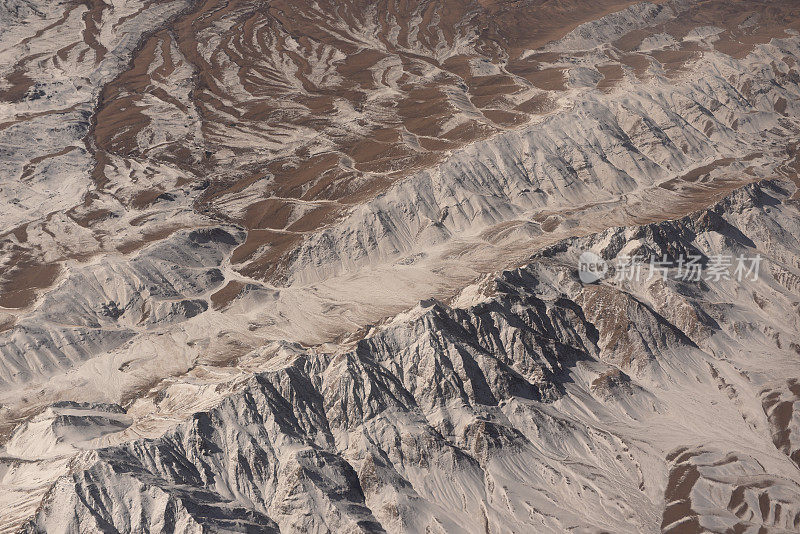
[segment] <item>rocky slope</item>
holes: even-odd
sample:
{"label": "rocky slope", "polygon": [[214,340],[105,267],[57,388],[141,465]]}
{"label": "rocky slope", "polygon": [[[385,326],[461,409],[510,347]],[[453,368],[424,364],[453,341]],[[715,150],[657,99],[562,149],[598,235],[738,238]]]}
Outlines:
{"label": "rocky slope", "polygon": [[[441,531],[784,532],[800,529],[797,421],[800,282],[797,148],[800,144],[800,7],[787,1],[406,2],[159,1],[67,2],[0,0],[0,426],[0,532],[177,531]],[[588,248],[613,265],[622,256],[700,254],[706,264],[716,255],[763,255],[760,280],[681,282],[658,276],[637,282],[582,284],[575,273],[580,253]]]}
{"label": "rocky slope", "polygon": [[[449,304],[431,300],[370,330],[362,339],[333,352],[290,345],[268,347],[243,358],[236,390],[158,437],[93,448],[73,456],[26,530],[47,532],[193,530],[311,532],[344,531],[561,531],[581,529],[620,532],[795,531],[800,525],[800,466],[797,452],[796,375],[800,374],[800,305],[797,290],[800,279],[800,213],[789,182],[768,182],[739,189],[714,207],[671,222],[619,228],[561,242],[535,255],[526,267],[505,271],[466,289]],[[577,258],[581,250],[593,250],[610,262],[629,252],[673,256],[688,250],[708,260],[715,255],[760,254],[763,258],[758,280],[682,281],[657,273],[650,279],[582,284],[577,278]],[[59,418],[52,416],[18,429],[8,445],[59,431]],[[150,411],[168,409],[180,383],[153,390]],[[115,421],[117,408],[82,406],[78,409]]]}
{"label": "rocky slope", "polygon": [[[118,383],[122,398],[135,393],[163,373],[149,368],[154,337],[174,339],[170,351],[180,350],[183,371],[199,359],[220,359],[277,339],[316,344],[349,333],[427,297],[451,293],[481,273],[520,263],[532,250],[569,235],[682,215],[749,181],[778,174],[795,176],[793,140],[797,131],[799,37],[790,32],[768,39],[776,23],[763,14],[760,24],[734,30],[717,29],[684,36],[682,43],[636,44],[636,31],[676,31],[677,21],[696,24],[712,15],[687,2],[660,6],[638,5],[584,25],[546,47],[549,52],[518,51],[517,62],[564,78],[565,86],[546,91],[529,84],[514,97],[533,92],[554,102],[548,114],[530,113],[527,122],[453,148],[422,171],[411,165],[387,183],[380,173],[361,176],[376,188],[349,201],[274,190],[289,177],[273,171],[234,186],[206,166],[187,175],[187,160],[167,161],[155,156],[161,135],[138,137],[147,154],[117,156],[98,150],[104,114],[95,110],[74,137],[47,135],[54,142],[87,142],[96,160],[89,192],[79,199],[64,185],[49,190],[60,203],[71,197],[76,205],[43,216],[23,215],[8,220],[14,231],[4,234],[0,346],[3,382],[33,384],[27,394],[37,408],[53,398],[40,385],[54,377],[73,388],[74,380],[61,374],[90,359],[113,353],[105,368],[124,370],[79,380]],[[235,223],[236,246],[214,260],[223,278],[192,291],[199,313],[194,318],[177,309],[152,316],[132,331],[129,313],[115,326],[96,319],[105,307],[146,307],[148,288],[163,283],[159,272],[138,267],[165,242],[181,243],[181,235],[196,228],[227,228]],[[90,179],[85,171],[69,172],[39,155],[28,158],[20,148],[4,161],[14,188],[44,180]],[[73,124],[45,108],[65,105],[55,96],[36,98],[31,93],[3,109],[16,118],[0,130],[18,145],[31,120]],[[136,74],[163,77],[155,65],[139,68],[134,63],[99,95],[83,84],[87,106]],[[650,62],[644,72],[620,62],[621,77],[613,84],[609,61],[622,61],[629,47]],[[729,32],[746,32],[753,45],[731,56],[717,49]],[[680,72],[657,52],[676,52],[690,47],[694,77]],[[176,85],[165,85],[159,90],[150,83],[125,89],[125,94],[180,94]],[[576,51],[576,43],[595,33],[604,50]],[[125,58],[145,51],[107,44],[103,47],[118,51],[117,69]],[[48,309],[53,301],[72,318],[54,320]],[[98,276],[107,278],[84,292],[71,290]],[[190,11],[168,16],[167,25],[179,26]],[[230,160],[215,167],[242,176]],[[175,269],[195,273],[195,264],[177,262]],[[492,58],[506,69],[513,67],[510,58]],[[19,347],[42,347],[23,358]],[[173,330],[175,315],[190,319]],[[428,73],[420,81],[440,80],[439,74]],[[145,10],[125,20],[127,25],[149,12]],[[305,164],[310,177],[323,172]],[[40,150],[42,145],[27,143],[25,150]],[[111,178],[110,168],[127,175]],[[307,177],[290,178],[308,186]],[[316,216],[330,207],[330,216]]]}

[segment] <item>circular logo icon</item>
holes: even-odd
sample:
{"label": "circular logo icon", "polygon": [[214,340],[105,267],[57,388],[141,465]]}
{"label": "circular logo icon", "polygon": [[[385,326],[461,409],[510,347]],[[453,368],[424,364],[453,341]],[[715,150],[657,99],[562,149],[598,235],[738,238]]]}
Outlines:
{"label": "circular logo icon", "polygon": [[608,267],[607,263],[603,258],[591,251],[584,251],[580,256],[578,270],[580,280],[584,283],[588,284],[596,282],[604,278],[608,271]]}

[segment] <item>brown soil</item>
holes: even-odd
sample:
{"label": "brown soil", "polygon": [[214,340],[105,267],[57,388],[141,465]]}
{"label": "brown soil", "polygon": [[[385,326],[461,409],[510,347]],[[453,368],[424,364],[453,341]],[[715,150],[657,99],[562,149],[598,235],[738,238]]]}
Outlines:
{"label": "brown soil", "polygon": [[239,294],[246,284],[238,281],[229,281],[223,288],[211,295],[210,299],[214,308],[218,310],[227,307]]}
{"label": "brown soil", "polygon": [[0,101],[17,102],[21,100],[22,98],[33,85],[34,81],[30,78],[21,70],[16,70],[6,77],[6,81],[11,87],[4,90],[0,90]]}
{"label": "brown soil", "polygon": [[603,79],[598,83],[597,88],[606,91],[610,91],[614,87],[622,80],[624,73],[621,66],[614,64],[612,65],[599,66],[598,71],[603,75]]}
{"label": "brown soil", "polygon": [[566,89],[565,68],[546,68],[541,70],[531,72],[526,75],[525,78],[538,88],[551,91],[562,91]]}
{"label": "brown soil", "polygon": [[626,54],[620,59],[621,63],[634,69],[634,75],[639,79],[645,79],[647,71],[651,65],[651,60],[650,56],[639,54]]}
{"label": "brown soil", "polygon": [[520,113],[516,113],[500,110],[490,110],[483,110],[483,115],[499,126],[508,127],[512,127],[519,126],[528,121],[528,116]]}
{"label": "brown soil", "polygon": [[37,290],[51,286],[57,278],[61,268],[58,263],[48,264],[42,264],[38,263],[26,253],[18,253],[11,262],[12,266],[3,272],[0,278],[0,306],[8,308],[20,309],[28,306],[34,302],[37,296]]}
{"label": "brown soil", "polygon": [[[265,6],[241,0],[209,0],[196,4],[169,22],[169,30],[155,28],[140,41],[127,70],[102,89],[92,131],[97,164],[92,176],[97,188],[107,187],[113,175],[105,176],[112,162],[133,160],[173,166],[185,171],[181,186],[193,181],[210,182],[195,208],[242,225],[255,234],[240,249],[239,257],[254,262],[251,272],[273,272],[300,239],[299,235],[333,222],[348,205],[370,198],[412,172],[435,165],[448,151],[523,124],[530,115],[552,111],[554,95],[540,94],[518,105],[508,96],[535,87],[551,92],[565,90],[565,69],[549,64],[562,59],[558,53],[538,52],[521,59],[523,51],[534,50],[570,32],[576,25],[636,3],[628,0],[568,0],[561,2],[508,2],[497,0],[455,0],[444,4],[380,0],[375,35],[381,46],[370,49],[356,47],[346,28],[361,28],[366,11],[374,5],[364,0],[320,0],[315,7],[307,1],[276,0]],[[766,4],[748,0],[733,2],[708,0],[691,7],[674,22],[623,36],[614,45],[625,54],[618,60],[642,79],[652,56],[632,52],[648,33],[666,31],[679,38],[693,26],[725,23],[729,34],[718,43],[721,48],[739,43],[749,47],[797,23],[799,10],[789,2]],[[139,146],[140,132],[154,126],[143,110],[149,99],[159,100],[179,113],[197,112],[201,122],[202,139],[174,139],[161,147]],[[85,0],[83,43],[98,60],[106,53],[97,38],[106,4],[98,0]],[[243,190],[257,181],[267,182],[240,220],[233,220],[215,207],[215,201]],[[652,54],[671,73],[677,73],[701,52],[687,43],[681,49],[659,51]],[[479,28],[476,47],[440,63],[436,51],[460,38],[460,27]],[[170,184],[158,184],[119,200],[132,210],[147,210]],[[616,63],[598,67],[603,77],[597,88],[610,91],[623,77],[623,69]],[[482,115],[446,131],[444,126],[457,110],[457,105],[475,106]],[[4,98],[21,98],[31,85],[20,65]],[[296,207],[291,199],[337,201],[314,209],[290,225]],[[507,73],[490,76],[474,75],[472,65],[481,60],[500,65],[508,57]],[[111,215],[106,209],[88,207],[73,219],[87,227]],[[119,248],[128,252],[171,232],[160,230]],[[164,87],[191,85],[190,107]],[[219,36],[219,45],[209,53],[201,52],[197,41]],[[394,84],[392,99],[374,100],[376,87]],[[753,12],[760,12],[761,22],[750,30],[737,28]],[[186,62],[193,72],[190,80],[177,80],[179,63]],[[414,133],[423,152],[405,144],[403,131]],[[421,8],[423,24],[411,27],[412,13]],[[67,46],[56,53],[63,62],[75,49]],[[216,157],[228,147],[236,154],[233,159]],[[396,19],[400,25],[395,44],[390,27]],[[230,143],[244,132],[248,136],[246,144]],[[326,55],[335,49],[344,55],[335,61]],[[224,73],[234,72],[239,85],[232,84]],[[784,110],[787,104],[777,101],[776,110]],[[350,109],[343,121],[340,109]]]}
{"label": "brown soil", "polygon": [[676,76],[683,72],[690,62],[699,58],[701,53],[693,50],[661,50],[652,52],[651,56],[662,65],[668,76]]}
{"label": "brown soil", "polygon": [[129,254],[142,248],[154,242],[163,240],[184,227],[177,225],[179,226],[172,226],[158,230],[144,233],[138,238],[117,246],[117,251],[123,254]]}
{"label": "brown soil", "polygon": [[663,533],[686,534],[700,533],[705,531],[700,527],[698,515],[691,507],[691,492],[695,484],[700,478],[700,472],[696,466],[688,462],[677,461],[670,471],[664,496],[664,500],[667,504],[663,513],[661,527]]}
{"label": "brown soil", "polygon": [[735,161],[733,158],[722,158],[711,163],[691,170],[682,176],[674,178],[659,185],[663,188],[674,191],[681,183],[693,183],[698,182],[702,177],[706,177],[715,169],[728,166]]}
{"label": "brown soil", "polygon": [[555,109],[555,103],[548,94],[543,93],[533,97],[526,101],[518,105],[515,109],[528,114],[542,114],[547,113]]}
{"label": "brown soil", "polygon": [[0,332],[3,332],[12,329],[16,323],[16,318],[14,317],[9,317],[2,320],[0,320]]}

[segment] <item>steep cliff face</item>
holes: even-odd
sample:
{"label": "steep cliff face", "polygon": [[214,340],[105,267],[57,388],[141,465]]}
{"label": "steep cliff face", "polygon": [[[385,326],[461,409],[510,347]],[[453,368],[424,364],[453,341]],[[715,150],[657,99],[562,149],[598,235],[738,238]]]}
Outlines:
{"label": "steep cliff face", "polygon": [[[501,273],[465,291],[449,304],[430,300],[376,327],[348,348],[332,352],[286,345],[248,356],[258,371],[237,383],[236,390],[157,438],[128,441],[77,454],[45,498],[28,531],[62,532],[111,529],[120,531],[193,530],[311,532],[344,531],[480,531],[501,529],[647,531],[794,530],[800,523],[797,453],[792,437],[799,431],[793,413],[795,374],[800,374],[797,293],[792,282],[800,271],[800,214],[785,182],[767,182],[742,188],[711,208],[675,221],[610,229],[602,233],[563,241],[535,255],[525,267]],[[701,256],[759,254],[763,258],[758,280],[680,281],[673,270],[637,280],[582,284],[577,277],[578,255],[589,249],[611,262],[628,253],[675,257],[687,251]],[[179,384],[154,391],[156,410],[168,410]],[[11,442],[20,442],[33,428],[20,428]]]}
{"label": "steep cliff face", "polygon": [[[800,529],[800,430],[795,405],[800,406],[800,214],[798,208],[800,125],[800,7],[793,1],[402,1],[55,2],[0,0],[0,381],[0,532],[270,532],[494,532],[498,531],[781,532]],[[689,255],[705,270],[724,260],[759,257],[759,272],[691,281],[678,278]],[[608,271],[599,283],[582,283],[577,267],[585,251]],[[630,257],[645,258],[640,278],[620,275]],[[650,269],[650,257],[670,266]]]}

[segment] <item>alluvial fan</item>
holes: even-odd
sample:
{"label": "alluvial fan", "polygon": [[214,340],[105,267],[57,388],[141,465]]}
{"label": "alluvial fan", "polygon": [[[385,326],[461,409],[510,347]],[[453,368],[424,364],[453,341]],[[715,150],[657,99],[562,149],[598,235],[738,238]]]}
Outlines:
{"label": "alluvial fan", "polygon": [[565,0],[152,0],[0,1],[0,532],[552,532],[775,533],[800,531],[800,6],[792,0]]}

